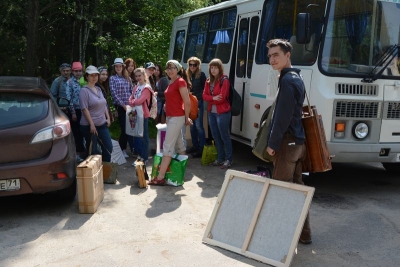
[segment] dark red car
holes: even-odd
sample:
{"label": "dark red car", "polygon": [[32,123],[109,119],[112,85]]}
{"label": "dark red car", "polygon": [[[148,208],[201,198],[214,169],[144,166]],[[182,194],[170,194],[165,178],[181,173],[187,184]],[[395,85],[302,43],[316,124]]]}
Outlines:
{"label": "dark red car", "polygon": [[76,194],[76,154],[74,140],[68,118],[58,106],[44,80],[40,78],[18,77],[0,77],[0,197],[13,195],[45,193],[55,191],[61,199],[73,199]]}

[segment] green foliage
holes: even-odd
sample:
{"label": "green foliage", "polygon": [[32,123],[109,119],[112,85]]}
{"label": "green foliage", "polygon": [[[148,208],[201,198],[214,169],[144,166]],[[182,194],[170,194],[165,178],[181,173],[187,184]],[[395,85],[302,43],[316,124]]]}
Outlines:
{"label": "green foliage", "polygon": [[113,36],[111,32],[108,32],[98,38],[94,44],[113,56],[103,59],[109,61],[117,57],[125,58],[130,57],[134,59],[139,66],[143,65],[149,61],[163,64],[167,61],[171,31],[174,18],[182,14],[204,6],[208,5],[208,1],[196,0],[166,1],[162,0],[146,1],[136,1],[139,11],[134,13],[135,23],[131,23],[127,20],[125,25],[118,28],[122,33],[123,38],[117,38],[120,36]]}
{"label": "green foliage", "polygon": [[117,140],[118,140],[121,132],[121,130],[120,128],[118,119],[115,119],[111,124],[109,128],[110,134],[112,139]]}
{"label": "green foliage", "polygon": [[0,47],[0,75],[12,75],[15,73],[23,73],[26,42],[25,34],[26,32],[25,24],[23,18],[21,21],[21,14],[24,14],[24,9],[27,3],[15,3],[14,1],[6,0],[2,0],[0,4],[0,34],[1,38]]}
{"label": "green foliage", "polygon": [[[167,61],[172,24],[175,17],[193,10],[220,1],[198,0],[155,0],[151,1],[143,0],[83,0],[79,1],[71,0],[1,0],[0,5],[0,35],[3,39],[0,43],[0,75],[22,75],[28,66],[34,65],[35,75],[43,77],[50,84],[55,77],[59,75],[58,67],[61,63],[81,60],[85,67],[89,64],[111,66],[115,57],[132,57],[140,66],[149,61],[163,64]],[[38,14],[38,25],[29,24],[27,18],[32,17],[32,14]],[[31,39],[27,38],[27,29],[34,29],[34,44],[30,43]],[[25,58],[28,50],[34,53],[34,57]]]}

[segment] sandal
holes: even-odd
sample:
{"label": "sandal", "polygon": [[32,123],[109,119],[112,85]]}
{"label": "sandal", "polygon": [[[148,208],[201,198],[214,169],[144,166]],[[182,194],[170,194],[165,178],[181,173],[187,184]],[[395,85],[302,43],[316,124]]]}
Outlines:
{"label": "sandal", "polygon": [[153,179],[147,183],[150,185],[165,185],[166,183],[165,178],[155,178]]}

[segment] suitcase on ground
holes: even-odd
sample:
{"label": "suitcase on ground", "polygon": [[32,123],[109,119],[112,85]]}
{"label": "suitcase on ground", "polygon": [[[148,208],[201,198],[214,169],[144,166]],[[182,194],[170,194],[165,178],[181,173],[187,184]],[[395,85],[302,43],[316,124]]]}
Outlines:
{"label": "suitcase on ground", "polygon": [[146,180],[150,179],[148,177],[148,176],[146,168],[143,162],[138,160],[135,163],[136,173],[138,180],[138,184],[140,188],[147,188],[147,184]]}
{"label": "suitcase on ground", "polygon": [[99,205],[102,201],[104,197],[103,172],[102,159],[100,155],[94,155],[90,156],[77,166],[77,181],[78,197],[79,213],[87,213],[91,214],[95,213]]}

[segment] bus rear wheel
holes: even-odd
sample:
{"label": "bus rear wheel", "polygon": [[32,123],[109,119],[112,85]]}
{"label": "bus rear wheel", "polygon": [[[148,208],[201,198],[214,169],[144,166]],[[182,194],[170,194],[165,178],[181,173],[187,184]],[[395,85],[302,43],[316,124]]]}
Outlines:
{"label": "bus rear wheel", "polygon": [[382,163],[382,164],[386,171],[393,173],[400,173],[400,163]]}

